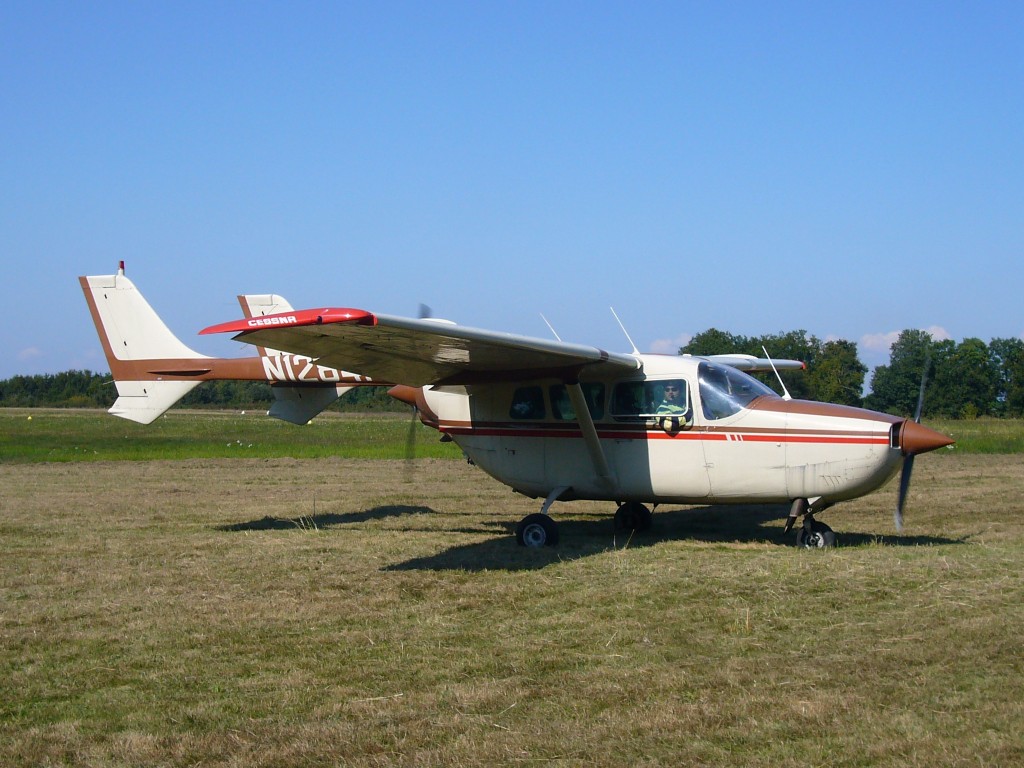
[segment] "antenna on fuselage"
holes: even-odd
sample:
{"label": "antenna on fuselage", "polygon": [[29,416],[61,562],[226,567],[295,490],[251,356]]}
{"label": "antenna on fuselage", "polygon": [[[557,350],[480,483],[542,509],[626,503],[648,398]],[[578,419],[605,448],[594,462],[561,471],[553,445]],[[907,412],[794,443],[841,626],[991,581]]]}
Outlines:
{"label": "antenna on fuselage", "polygon": [[783,390],[783,399],[787,401],[792,400],[792,397],[788,391],[785,384],[765,346],[762,344],[762,349]]}
{"label": "antenna on fuselage", "polygon": [[552,325],[548,320],[543,313],[539,313],[542,319],[548,327],[557,340],[561,342],[562,340]]}
{"label": "antenna on fuselage", "polygon": [[632,354],[639,355],[640,353],[625,327],[612,306],[610,310],[630,344],[632,348]]}

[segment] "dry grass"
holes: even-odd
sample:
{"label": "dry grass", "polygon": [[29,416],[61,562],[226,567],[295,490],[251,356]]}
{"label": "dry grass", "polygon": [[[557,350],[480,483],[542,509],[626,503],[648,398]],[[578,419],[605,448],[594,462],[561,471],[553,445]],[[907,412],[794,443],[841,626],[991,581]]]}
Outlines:
{"label": "dry grass", "polygon": [[516,547],[508,531],[518,518],[539,508],[458,461],[420,460],[411,478],[402,461],[247,459],[0,465],[0,763],[15,765],[492,765],[1008,765],[1024,761],[1023,463],[1019,456],[923,456],[917,463],[905,537],[892,535],[893,488],[825,514],[845,546],[831,552],[800,552],[781,539],[783,509],[659,509],[652,533],[626,543],[613,537],[607,504],[555,505],[564,544],[556,550],[529,551]]}

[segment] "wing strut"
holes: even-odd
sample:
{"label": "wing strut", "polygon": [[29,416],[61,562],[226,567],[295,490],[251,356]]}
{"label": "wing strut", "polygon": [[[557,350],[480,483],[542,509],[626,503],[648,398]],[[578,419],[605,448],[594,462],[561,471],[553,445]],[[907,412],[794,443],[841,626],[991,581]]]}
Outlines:
{"label": "wing strut", "polygon": [[571,402],[593,465],[601,481],[606,484],[610,484],[612,480],[611,472],[602,448],[600,442],[595,425],[581,387],[578,381],[566,382],[566,388]]}

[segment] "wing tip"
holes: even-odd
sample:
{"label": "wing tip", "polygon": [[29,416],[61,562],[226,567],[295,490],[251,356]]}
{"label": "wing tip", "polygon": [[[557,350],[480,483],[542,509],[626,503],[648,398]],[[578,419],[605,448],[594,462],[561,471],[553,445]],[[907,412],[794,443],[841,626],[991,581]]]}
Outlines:
{"label": "wing tip", "polygon": [[376,315],[364,310],[345,308],[323,308],[319,309],[302,310],[247,318],[218,324],[202,329],[198,334],[207,335],[218,333],[242,333],[274,328],[295,327],[339,323],[349,323],[361,325],[377,325]]}

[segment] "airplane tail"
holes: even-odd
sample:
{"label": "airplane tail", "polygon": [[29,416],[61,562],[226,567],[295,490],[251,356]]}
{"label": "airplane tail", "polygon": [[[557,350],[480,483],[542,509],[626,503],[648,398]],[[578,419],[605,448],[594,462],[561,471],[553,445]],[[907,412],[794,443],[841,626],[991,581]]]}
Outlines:
{"label": "airplane tail", "polygon": [[[275,400],[268,411],[268,415],[295,424],[305,424],[324,409],[354,387],[341,384],[293,385],[276,383],[271,387]],[[290,312],[294,309],[287,300],[277,294],[258,294],[254,295],[238,295],[238,301],[246,318]],[[285,354],[278,350],[262,347],[257,347],[261,358],[275,358],[280,361]]]}
{"label": "airplane tail", "polygon": [[116,275],[84,276],[79,278],[117,388],[118,398],[109,410],[110,414],[148,425],[201,382],[197,377],[210,372],[209,357],[196,352],[179,340],[163,322],[125,274],[122,262]]}
{"label": "airplane tail", "polygon": [[[354,386],[373,384],[364,377],[317,365],[312,359],[260,348],[260,355],[240,358],[214,358],[196,352],[176,337],[126,276],[123,261],[115,275],[83,276],[79,278],[119,395],[109,413],[143,424],[150,424],[204,380],[264,381],[270,385],[276,399],[267,413],[272,416],[296,424],[304,424]],[[288,311],[292,308],[282,296],[269,295],[238,296],[246,318]]]}

